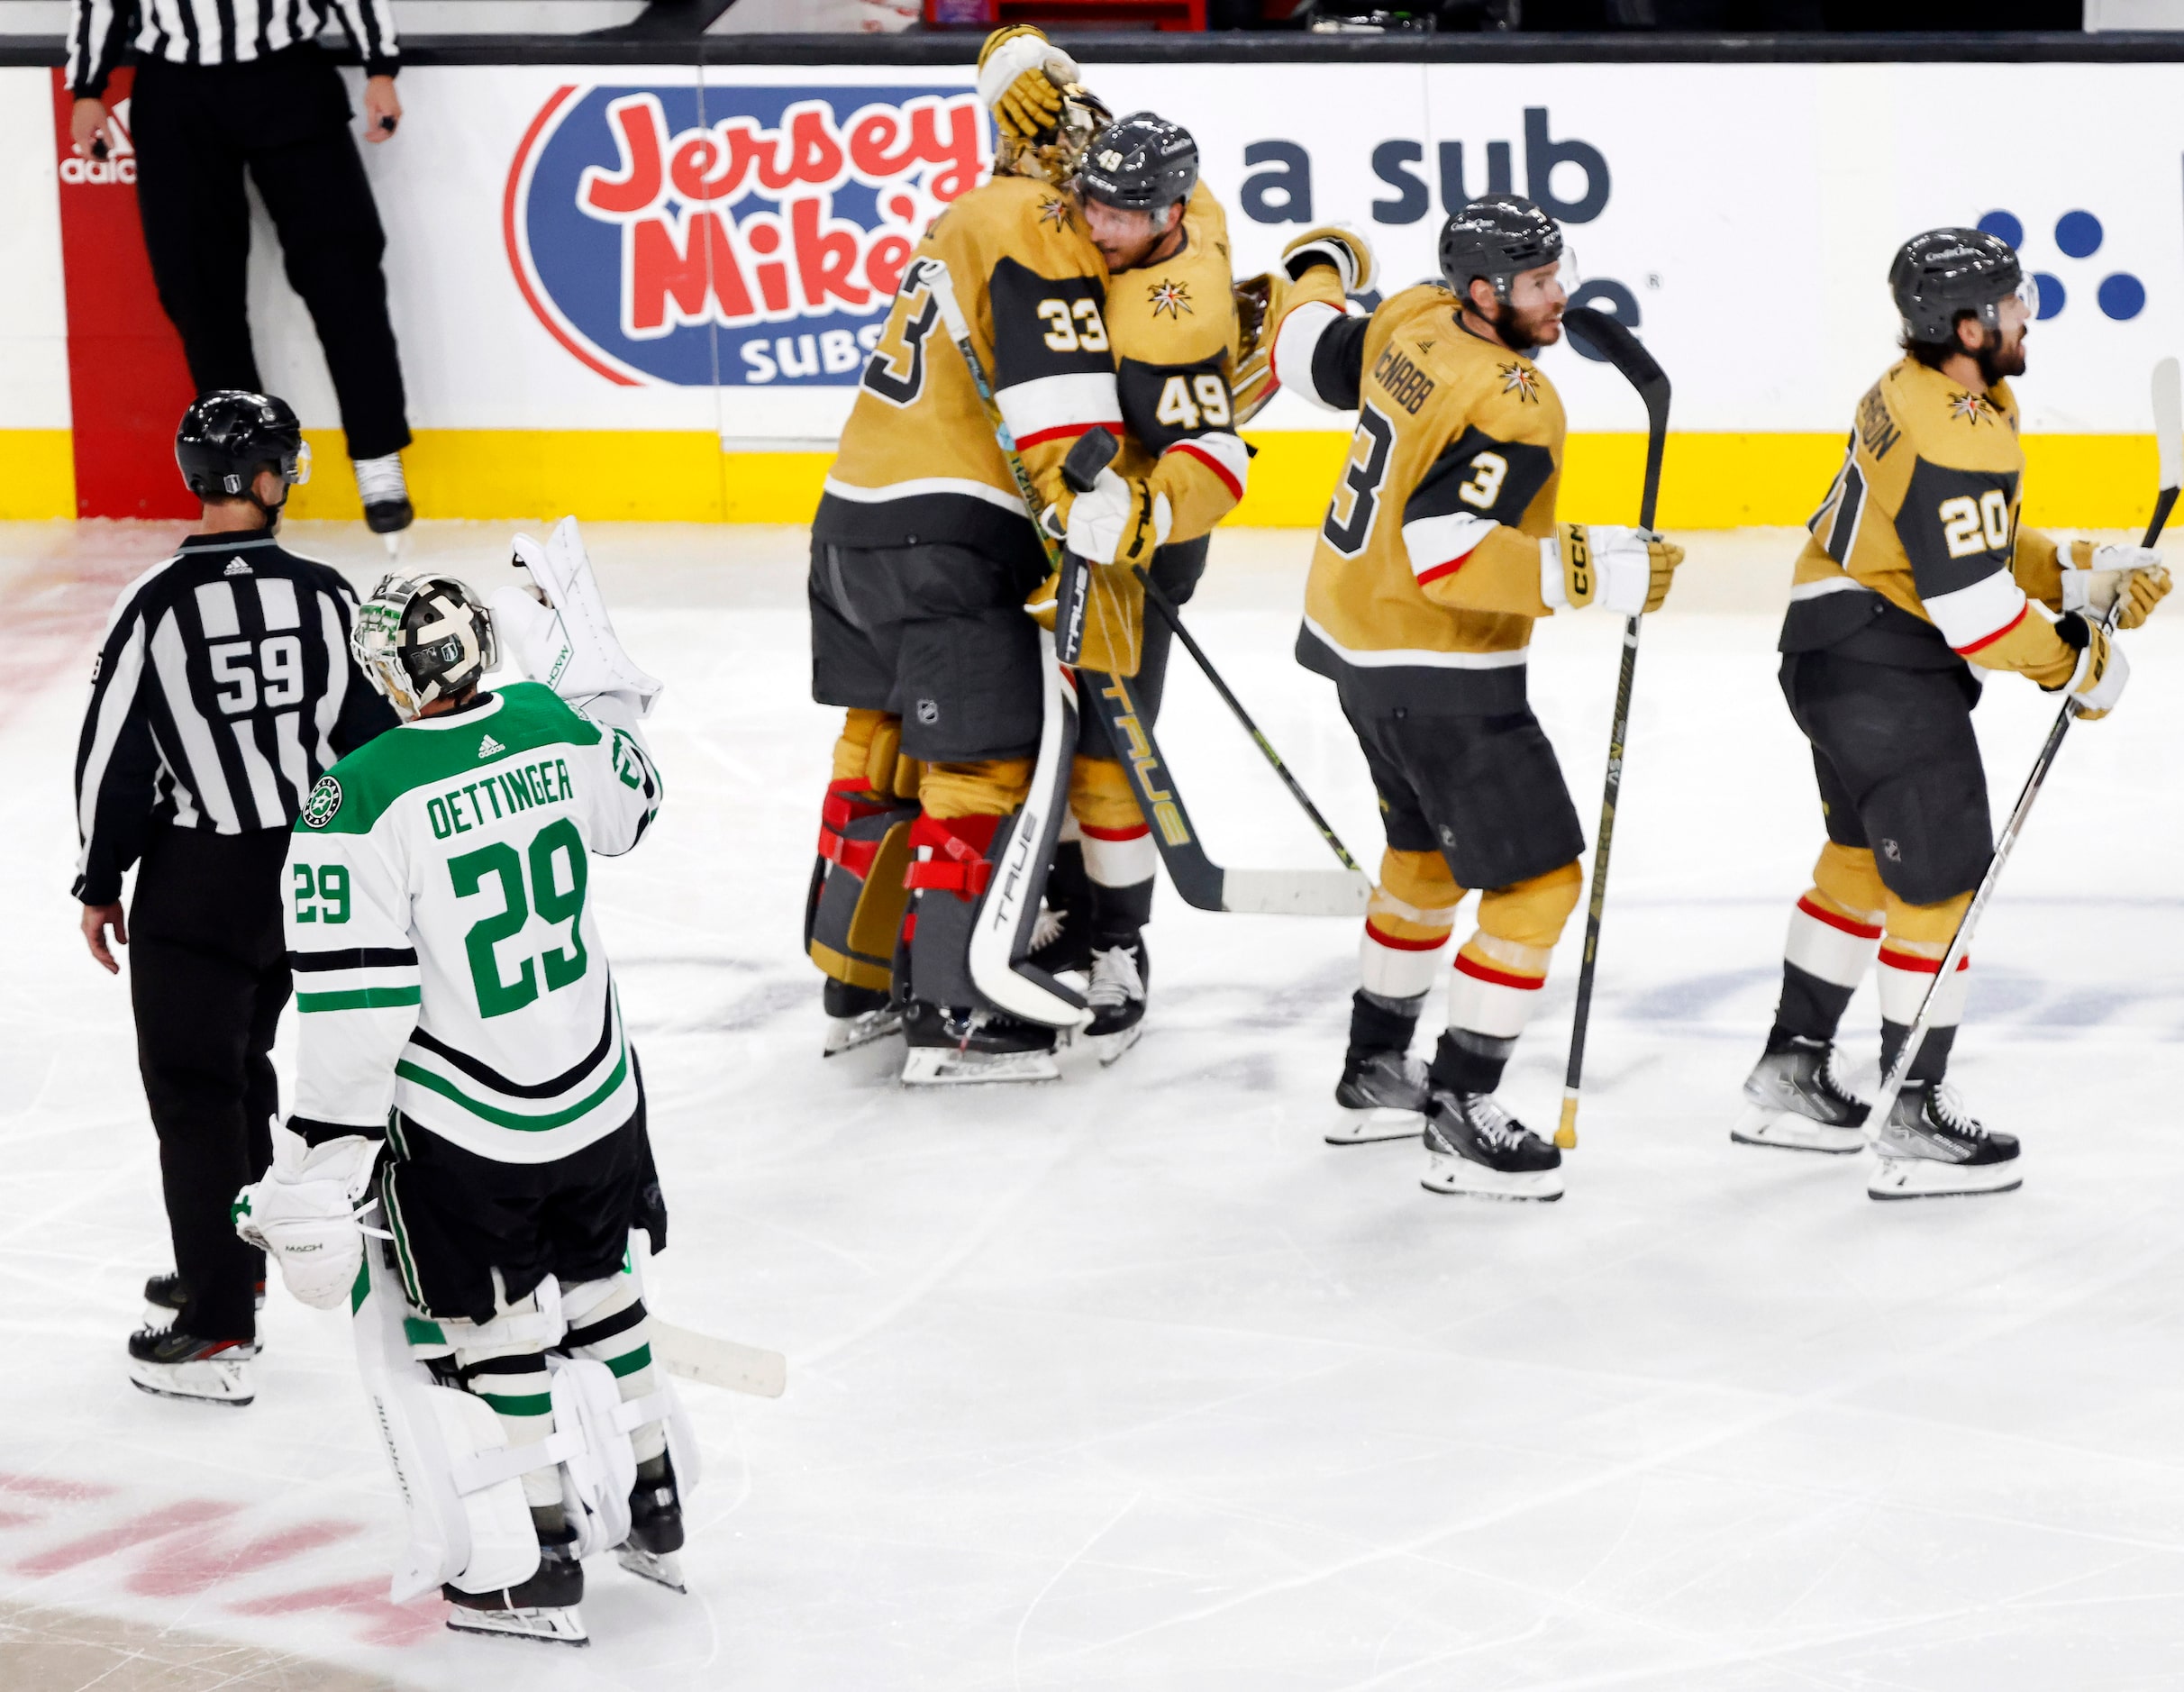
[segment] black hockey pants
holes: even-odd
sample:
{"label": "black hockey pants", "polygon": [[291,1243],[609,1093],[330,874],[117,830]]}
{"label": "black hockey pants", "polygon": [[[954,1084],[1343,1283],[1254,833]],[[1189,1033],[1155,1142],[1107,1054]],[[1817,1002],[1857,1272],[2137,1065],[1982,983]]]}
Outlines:
{"label": "black hockey pants", "polygon": [[291,989],[282,928],[281,879],[289,833],[282,829],[222,837],[206,831],[164,828],[154,832],[141,867],[131,912],[128,968],[141,1078],[160,1148],[161,1176],[177,1268],[190,1295],[176,1321],[180,1330],[207,1340],[245,1340],[254,1336],[254,1289],[266,1273],[263,1255],[236,1237],[229,1211],[239,1188],[262,1176],[271,1161],[270,1126],[279,1105],[271,1053],[277,1024]]}

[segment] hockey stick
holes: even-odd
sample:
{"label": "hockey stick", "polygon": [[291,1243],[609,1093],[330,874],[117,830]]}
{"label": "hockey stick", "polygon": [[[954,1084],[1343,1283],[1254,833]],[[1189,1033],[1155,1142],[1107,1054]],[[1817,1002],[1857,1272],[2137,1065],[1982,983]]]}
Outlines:
{"label": "hockey stick", "polygon": [[654,1350],[670,1374],[705,1384],[770,1398],[780,1397],[785,1390],[787,1361],[781,1353],[705,1335],[666,1322],[655,1315],[650,1320]]}
{"label": "hockey stick", "polygon": [[1024,801],[1004,824],[1005,835],[992,859],[993,877],[977,911],[967,959],[972,983],[983,998],[1010,1015],[1047,1027],[1073,1028],[1089,1019],[1085,996],[1030,960],[1039,912],[1067,806],[1067,787],[1078,735],[1076,687],[1069,664],[1081,640],[1084,608],[1082,566],[1041,524],[1042,505],[998,402],[943,262],[920,258],[905,271],[902,287],[925,287],[969,374],[1050,564],[1058,573],[1055,630],[1037,630],[1042,692],[1042,732],[1032,780]]}
{"label": "hockey stick", "polygon": [[[1938,994],[1961,966],[1977,927],[2077,714],[2075,700],[2066,700],[2058,713],[1997,844],[1989,864],[1921,1002],[1916,1014],[1868,1114],[1869,1140],[1877,1139],[1927,1032]],[[2161,534],[2184,485],[2184,378],[2176,358],[2160,359],[2152,369],[2152,396],[2161,486],[2141,545],[2151,548]],[[2121,595],[2104,620],[2104,630],[2113,633],[2122,605]]]}
{"label": "hockey stick", "polygon": [[[1626,619],[1588,911],[1585,942],[1576,998],[1561,1120],[1555,1136],[1556,1146],[1568,1149],[1577,1146],[1577,1116],[1613,839],[1643,617],[1633,614]],[[1665,445],[1671,384],[1658,364],[1621,322],[1596,309],[1579,306],[1565,311],[1563,323],[1610,362],[1636,388],[1648,416],[1647,450],[1638,527],[1650,531],[1653,525]]]}

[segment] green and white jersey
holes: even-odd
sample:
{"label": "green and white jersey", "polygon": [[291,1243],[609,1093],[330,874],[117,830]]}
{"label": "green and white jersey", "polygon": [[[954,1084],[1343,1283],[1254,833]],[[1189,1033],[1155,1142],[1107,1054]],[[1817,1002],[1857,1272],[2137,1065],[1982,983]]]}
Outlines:
{"label": "green and white jersey", "polygon": [[470,1151],[505,1163],[540,1163],[569,1156],[627,1122],[638,1104],[638,1079],[587,894],[591,857],[631,851],[658,811],[663,786],[638,734],[579,714],[546,687],[528,681],[500,689],[472,706],[388,731],[337,762],[310,795],[290,840],[285,923],[301,1029],[295,1126],[343,1132],[383,1129],[392,1107]]}

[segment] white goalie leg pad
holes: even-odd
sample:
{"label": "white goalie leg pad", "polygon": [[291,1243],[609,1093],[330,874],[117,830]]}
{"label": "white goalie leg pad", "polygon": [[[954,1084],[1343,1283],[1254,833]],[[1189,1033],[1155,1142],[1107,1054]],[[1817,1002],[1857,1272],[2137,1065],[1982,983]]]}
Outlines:
{"label": "white goalie leg pad", "polygon": [[[515,537],[513,552],[544,596],[553,621],[551,626],[510,605],[506,630],[511,648],[531,678],[546,684],[565,699],[578,705],[599,695],[620,695],[640,717],[648,714],[664,685],[632,662],[619,641],[587,558],[575,518],[570,515],[555,526],[543,546],[525,534]],[[503,588],[489,597],[496,615],[505,615],[503,595],[521,592]]]}
{"label": "white goalie leg pad", "polygon": [[615,1378],[604,1363],[553,1354],[548,1357],[556,1434],[575,1433],[577,1445],[561,1460],[564,1506],[570,1524],[577,1528],[579,1558],[614,1548],[627,1540],[631,1521],[629,1496],[635,1485],[636,1462],[628,1430],[620,1425],[623,1405]]}
{"label": "white goalie leg pad", "polygon": [[411,1351],[403,1323],[407,1311],[395,1278],[376,1249],[369,1252],[352,1325],[365,1390],[405,1504],[408,1527],[407,1543],[390,1586],[389,1599],[398,1604],[449,1582],[467,1591],[491,1591],[519,1585],[537,1570],[540,1554],[536,1532],[524,1496],[522,1474],[564,1460],[572,1442],[555,1437],[532,1449],[512,1451],[498,1416],[482,1399],[460,1389],[439,1386]]}

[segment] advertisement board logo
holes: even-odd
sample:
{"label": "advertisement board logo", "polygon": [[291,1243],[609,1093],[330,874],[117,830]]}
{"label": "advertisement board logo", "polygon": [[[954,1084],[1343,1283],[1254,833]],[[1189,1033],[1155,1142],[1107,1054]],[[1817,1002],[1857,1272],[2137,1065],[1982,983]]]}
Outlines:
{"label": "advertisement board logo", "polygon": [[568,86],[556,90],[535,116],[512,162],[505,194],[504,231],[511,267],[528,304],[551,334],[586,366],[620,385],[853,385],[920,234],[945,205],[985,178],[991,166],[989,132],[974,92],[905,86]]}
{"label": "advertisement board logo", "polygon": [[133,184],[136,179],[136,163],[131,129],[131,97],[123,97],[109,108],[106,128],[111,140],[109,155],[104,159],[85,158],[65,151],[59,163],[59,177],[63,183],[81,185]]}

